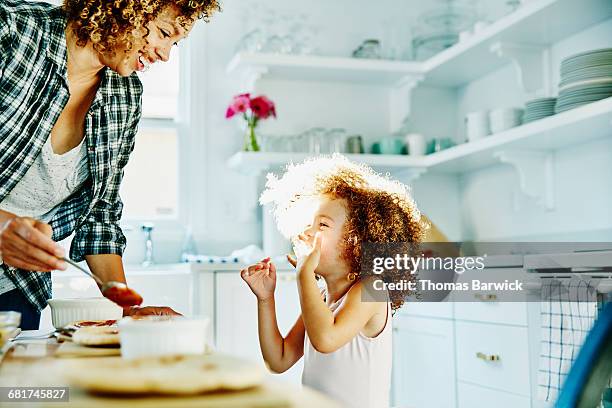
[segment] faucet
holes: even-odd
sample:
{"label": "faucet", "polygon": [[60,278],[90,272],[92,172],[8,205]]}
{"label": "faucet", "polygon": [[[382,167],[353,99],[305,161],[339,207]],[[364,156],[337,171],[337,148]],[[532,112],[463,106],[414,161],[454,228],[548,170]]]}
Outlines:
{"label": "faucet", "polygon": [[147,267],[154,264],[153,253],[153,247],[152,232],[154,228],[154,223],[143,223],[141,226],[141,230],[143,231],[145,240],[145,252],[144,259],[141,266]]}

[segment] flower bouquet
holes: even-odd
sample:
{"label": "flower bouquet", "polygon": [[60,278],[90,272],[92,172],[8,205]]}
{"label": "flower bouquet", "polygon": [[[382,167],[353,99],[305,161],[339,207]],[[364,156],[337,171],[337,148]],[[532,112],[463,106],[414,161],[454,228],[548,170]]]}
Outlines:
{"label": "flower bouquet", "polygon": [[264,120],[272,116],[276,118],[275,104],[270,99],[263,95],[252,98],[249,93],[236,95],[227,109],[226,114],[227,119],[231,118],[240,113],[247,124],[247,133],[245,136],[244,151],[259,151],[260,149],[255,132],[255,128],[260,120]]}

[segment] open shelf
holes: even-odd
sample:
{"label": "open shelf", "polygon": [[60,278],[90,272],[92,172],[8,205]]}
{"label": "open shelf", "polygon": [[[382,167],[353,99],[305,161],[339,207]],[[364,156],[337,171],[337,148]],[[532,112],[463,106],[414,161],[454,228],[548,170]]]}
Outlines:
{"label": "open shelf", "polygon": [[[228,167],[244,172],[243,173],[250,174],[283,168],[287,163],[299,163],[312,155],[305,153],[286,153],[264,152],[238,152],[231,157],[228,161]],[[383,172],[391,172],[404,171],[408,169],[415,170],[427,168],[428,157],[414,157],[403,155],[358,154],[345,154],[346,157],[353,161],[367,164],[378,171]]]}
{"label": "open shelf", "polygon": [[249,70],[264,77],[272,77],[276,79],[307,80],[352,82],[392,86],[397,84],[407,77],[422,77],[422,64],[414,62],[408,62],[367,59],[345,58],[303,55],[264,54],[240,53],[234,56],[227,69],[228,73],[239,72],[249,74]]}
{"label": "open shelf", "polygon": [[[396,172],[412,171],[417,175],[426,172],[453,174],[458,174],[500,163],[499,152],[507,152],[526,151],[547,153],[595,140],[612,137],[612,98],[607,98],[584,106],[498,133],[476,141],[459,145],[437,153],[420,157],[397,155],[354,154],[346,155],[349,159],[365,163],[380,171],[395,173]],[[310,156],[305,153],[252,153],[240,152],[233,155],[228,162],[229,167],[251,174],[281,167],[290,162],[299,162]]]}
{"label": "open shelf", "polygon": [[526,3],[514,12],[496,21],[468,39],[441,52],[424,62],[425,78],[426,83],[445,86],[459,86],[474,80],[508,64],[508,60],[500,58],[491,52],[491,45],[498,43],[532,46],[548,46],[565,38],[612,17],[612,2],[608,0],[533,0]]}
{"label": "open shelf", "polygon": [[272,54],[242,53],[236,54],[227,67],[227,73],[242,73],[250,82],[262,78],[350,82],[391,86],[408,82],[415,84],[422,80],[427,84],[452,87],[460,86],[489,73],[509,63],[509,59],[500,57],[490,50],[493,45],[501,44],[537,52],[542,48],[612,17],[612,0],[533,0],[526,3],[514,12],[501,18],[472,36],[423,62],[398,61],[312,56]]}

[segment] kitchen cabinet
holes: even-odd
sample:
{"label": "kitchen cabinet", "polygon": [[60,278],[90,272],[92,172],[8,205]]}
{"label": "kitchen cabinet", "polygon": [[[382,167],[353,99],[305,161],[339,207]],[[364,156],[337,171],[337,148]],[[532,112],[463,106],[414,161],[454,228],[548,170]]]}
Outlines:
{"label": "kitchen cabinet", "polygon": [[403,315],[394,316],[392,400],[393,406],[398,407],[425,408],[448,408],[456,406],[456,390],[454,344],[454,329],[452,320],[431,318]]}

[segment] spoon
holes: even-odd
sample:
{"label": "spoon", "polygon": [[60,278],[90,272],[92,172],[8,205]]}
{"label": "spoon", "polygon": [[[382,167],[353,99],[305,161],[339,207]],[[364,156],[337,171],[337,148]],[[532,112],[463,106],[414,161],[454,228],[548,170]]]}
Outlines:
{"label": "spoon", "polygon": [[103,296],[114,302],[123,308],[133,306],[138,306],[143,302],[143,298],[136,292],[124,283],[116,281],[112,281],[102,282],[100,278],[90,272],[71,260],[63,256],[61,259],[95,280],[101,287],[101,291]]}

